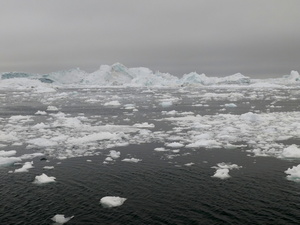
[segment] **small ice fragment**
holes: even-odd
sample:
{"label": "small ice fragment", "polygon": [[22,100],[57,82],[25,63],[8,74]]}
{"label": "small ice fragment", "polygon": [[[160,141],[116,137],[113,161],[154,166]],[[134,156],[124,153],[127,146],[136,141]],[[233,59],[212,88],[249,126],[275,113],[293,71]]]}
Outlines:
{"label": "small ice fragment", "polygon": [[297,166],[293,166],[292,168],[288,168],[285,172],[287,174],[290,174],[288,175],[287,175],[287,179],[290,180],[298,182],[300,181],[300,164]]}
{"label": "small ice fragment", "polygon": [[222,179],[230,178],[229,171],[229,169],[217,169],[215,173],[212,177],[216,177]]}
{"label": "small ice fragment", "polygon": [[104,106],[119,106],[122,105],[118,102],[120,101],[115,101],[117,100],[113,101],[112,101],[104,103]]}
{"label": "small ice fragment", "polygon": [[16,154],[16,151],[14,150],[7,151],[1,150],[0,153],[0,157],[8,157],[12,156]]}
{"label": "small ice fragment", "polygon": [[42,184],[46,183],[55,182],[56,177],[55,179],[55,177],[50,177],[43,173],[42,175],[38,176],[36,176],[34,182],[32,183],[38,184]]}
{"label": "small ice fragment", "polygon": [[180,148],[184,146],[182,143],[177,142],[174,142],[166,144],[167,147],[176,148]]}
{"label": "small ice fragment", "polygon": [[117,207],[122,205],[127,199],[125,198],[123,198],[115,196],[107,196],[100,199],[100,201],[101,205],[106,208]]}
{"label": "small ice fragment", "polygon": [[293,145],[288,146],[290,147],[284,148],[284,149],[282,153],[282,156],[286,158],[300,158],[300,149],[296,146],[298,145],[293,144]]}
{"label": "small ice fragment", "polygon": [[228,107],[237,107],[237,105],[233,103],[228,103],[230,104],[226,104],[223,106]]}
{"label": "small ice fragment", "polygon": [[119,151],[111,150],[109,155],[112,159],[116,159],[120,157],[120,152]]}
{"label": "small ice fragment", "polygon": [[169,107],[173,105],[173,102],[171,101],[163,101],[165,102],[161,102],[161,106],[164,107]]}
{"label": "small ice fragment", "polygon": [[58,111],[58,108],[54,106],[48,106],[46,111]]}
{"label": "small ice fragment", "polygon": [[163,148],[165,147],[158,147],[153,150],[155,151],[161,152],[168,151],[170,150]]}
{"label": "small ice fragment", "polygon": [[14,171],[15,173],[24,172],[28,172],[29,169],[33,168],[33,162],[32,161],[30,162],[25,162],[23,166],[21,168],[17,169]]}
{"label": "small ice fragment", "polygon": [[150,124],[146,122],[142,123],[139,124],[139,123],[134,124],[133,127],[142,128],[153,128],[156,126],[154,124]]}
{"label": "small ice fragment", "polygon": [[65,216],[61,214],[58,214],[53,217],[51,219],[55,222],[59,224],[63,224],[67,222],[75,216],[67,217],[65,217]]}
{"label": "small ice fragment", "polygon": [[126,162],[131,162],[136,163],[143,160],[139,159],[133,158],[126,158],[121,161]]}
{"label": "small ice fragment", "polygon": [[105,160],[105,161],[110,162],[114,160],[110,157],[106,157]]}
{"label": "small ice fragment", "polygon": [[[46,115],[47,113],[48,112],[38,110],[35,114],[36,115]],[[50,111],[51,111],[51,110],[50,109]]]}
{"label": "small ice fragment", "polygon": [[54,166],[44,166],[43,169],[48,169],[46,170],[54,169]]}

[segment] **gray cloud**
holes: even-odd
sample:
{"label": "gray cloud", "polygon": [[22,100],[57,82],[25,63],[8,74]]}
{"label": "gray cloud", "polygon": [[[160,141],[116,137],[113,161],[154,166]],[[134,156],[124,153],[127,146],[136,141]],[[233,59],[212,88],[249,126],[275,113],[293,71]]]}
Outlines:
{"label": "gray cloud", "polygon": [[300,15],[298,11],[300,2],[296,0],[283,1],[279,0],[226,0],[203,1],[199,0],[180,1],[164,0],[160,1],[132,0],[123,1],[111,0],[54,0],[50,1],[30,0],[23,1],[15,0],[0,0],[1,5],[0,12],[0,71],[22,71],[44,73],[76,67],[92,72],[102,64],[111,64],[119,61],[129,67],[142,66],[178,75],[194,71],[219,76],[240,72],[246,75],[257,76],[272,75],[276,76],[288,73],[292,70],[300,70],[300,66],[297,61],[300,57]]}

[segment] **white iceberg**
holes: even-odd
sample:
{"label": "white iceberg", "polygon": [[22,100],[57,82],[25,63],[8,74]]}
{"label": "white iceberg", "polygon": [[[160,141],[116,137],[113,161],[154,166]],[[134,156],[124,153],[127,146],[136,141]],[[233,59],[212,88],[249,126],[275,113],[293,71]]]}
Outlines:
{"label": "white iceberg", "polygon": [[115,196],[107,196],[105,197],[104,197],[100,199],[100,203],[103,207],[108,208],[121,206],[127,199],[125,198],[123,198]]}

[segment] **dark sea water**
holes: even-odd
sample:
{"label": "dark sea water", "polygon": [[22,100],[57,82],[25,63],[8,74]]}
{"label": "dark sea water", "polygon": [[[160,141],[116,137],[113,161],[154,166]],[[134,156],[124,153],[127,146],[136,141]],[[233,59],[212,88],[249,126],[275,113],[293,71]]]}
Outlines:
{"label": "dark sea water", "polygon": [[[127,163],[117,159],[114,163],[102,164],[111,149],[99,149],[96,155],[59,160],[54,158],[48,158],[49,162],[42,160],[38,157],[33,159],[34,168],[25,173],[7,173],[20,166],[14,165],[0,167],[0,224],[8,225],[53,224],[52,217],[57,214],[75,217],[66,224],[121,224],[130,224],[134,225],[151,224],[300,224],[300,183],[287,180],[284,172],[287,168],[300,164],[300,159],[286,160],[273,157],[255,157],[247,152],[248,146],[235,149],[213,148],[180,148],[180,152],[169,158],[170,153],[153,151],[154,148],[163,146],[160,140],[147,143],[135,144],[112,148],[121,152],[121,156],[130,156],[143,160],[137,163]],[[274,101],[273,95],[279,96],[276,101],[280,107],[271,109],[272,111],[298,111],[299,101],[297,93],[292,96],[298,99],[289,100],[289,95],[296,90],[258,91],[256,96],[263,95],[259,98],[233,101],[229,99],[207,100],[208,107],[195,107],[191,105],[199,103],[198,97],[203,94],[201,90],[194,94],[181,93],[173,89],[156,90],[154,94],[145,93],[141,90],[124,89],[87,90],[70,89],[59,91],[68,94],[68,98],[56,98],[50,105],[57,105],[62,112],[77,115],[82,112],[88,117],[95,115],[101,115],[102,124],[127,124],[123,119],[130,117],[130,123],[147,122],[156,124],[154,131],[167,132],[173,128],[173,124],[155,119],[162,118],[161,111],[175,110],[179,112],[191,111],[200,115],[217,114],[224,103],[235,102],[241,107],[231,108],[222,113],[240,114],[256,110],[263,113],[270,110],[265,106]],[[52,97],[45,94],[35,95],[25,92],[16,97],[16,92],[4,92],[2,96],[1,118],[7,118],[13,115],[33,115],[38,110],[46,110],[47,103],[43,103],[44,99]],[[104,108],[103,103],[112,96],[123,96],[124,104],[135,103],[139,110],[133,115],[124,113],[124,109],[116,107]],[[243,168],[230,171],[231,178],[224,180],[212,177],[215,171],[212,167],[221,162],[231,162],[237,164]],[[103,208],[99,202],[103,196],[117,196],[128,198],[123,205],[113,208]],[[164,95],[164,94],[180,98],[178,102],[167,108],[160,107],[155,95]],[[43,173],[56,177],[56,183],[37,185],[33,184],[34,177]],[[8,145],[0,150],[17,150],[19,155],[32,151],[22,146],[12,146]],[[78,100],[86,96],[86,99],[98,96],[101,101],[91,104]],[[223,90],[208,90],[214,93],[227,93],[232,91],[225,89]],[[43,167],[49,165],[56,167],[46,172]],[[293,139],[285,142],[292,144],[298,141]],[[254,91],[244,91],[245,96]],[[195,164],[191,166],[183,165],[191,162]],[[243,102],[250,102],[250,104],[239,104]],[[244,92],[239,89],[234,92]],[[46,117],[39,120],[46,121]]]}

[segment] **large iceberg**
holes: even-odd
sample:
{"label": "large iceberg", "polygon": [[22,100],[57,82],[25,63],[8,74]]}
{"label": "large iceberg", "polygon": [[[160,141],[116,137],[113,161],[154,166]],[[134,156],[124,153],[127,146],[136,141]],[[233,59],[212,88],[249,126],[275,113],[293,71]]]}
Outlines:
{"label": "large iceberg", "polygon": [[[25,86],[29,88],[35,87],[39,84],[44,83],[58,85],[75,85],[120,86],[142,87],[149,86],[163,87],[178,86],[203,86],[226,85],[239,85],[253,87],[272,87],[271,83],[277,87],[283,87],[280,85],[290,85],[300,83],[300,74],[296,71],[291,71],[290,75],[285,75],[281,78],[271,79],[252,79],[239,73],[223,77],[209,77],[204,74],[199,74],[195,72],[183,75],[181,78],[174,76],[168,73],[156,72],[144,67],[132,68],[128,68],[120,63],[116,63],[110,66],[108,65],[101,65],[97,71],[89,73],[79,69],[79,68],[45,74],[35,74],[20,72],[8,72],[0,74],[1,78],[0,87]],[[4,80],[12,80],[9,82],[4,82]]]}

